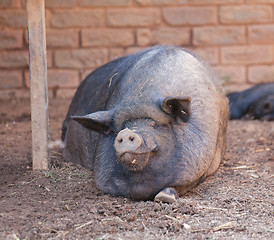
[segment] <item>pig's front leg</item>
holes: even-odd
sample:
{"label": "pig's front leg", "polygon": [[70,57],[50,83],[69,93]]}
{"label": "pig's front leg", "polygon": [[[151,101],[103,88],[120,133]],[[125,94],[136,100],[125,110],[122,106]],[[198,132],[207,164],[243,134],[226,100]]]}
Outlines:
{"label": "pig's front leg", "polygon": [[176,202],[179,197],[177,191],[174,189],[176,188],[168,187],[162,190],[155,196],[154,201],[159,202],[169,203],[173,203]]}

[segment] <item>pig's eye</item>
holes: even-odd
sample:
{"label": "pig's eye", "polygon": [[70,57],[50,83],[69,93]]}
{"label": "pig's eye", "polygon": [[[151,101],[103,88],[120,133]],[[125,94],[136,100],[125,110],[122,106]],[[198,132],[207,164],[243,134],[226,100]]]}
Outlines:
{"label": "pig's eye", "polygon": [[168,128],[168,125],[161,124],[156,121],[152,119],[147,119],[147,125],[154,128],[156,130],[164,130]]}
{"label": "pig's eye", "polygon": [[148,125],[154,128],[155,127],[160,124],[158,124],[158,123],[153,120],[149,120],[149,121]]}
{"label": "pig's eye", "polygon": [[263,107],[265,111],[266,112],[270,112],[272,107],[271,104],[272,103],[265,103]]}
{"label": "pig's eye", "polygon": [[168,125],[160,124],[156,122],[154,122],[153,127],[155,130],[159,130],[164,131],[168,130],[169,126],[168,128]]}

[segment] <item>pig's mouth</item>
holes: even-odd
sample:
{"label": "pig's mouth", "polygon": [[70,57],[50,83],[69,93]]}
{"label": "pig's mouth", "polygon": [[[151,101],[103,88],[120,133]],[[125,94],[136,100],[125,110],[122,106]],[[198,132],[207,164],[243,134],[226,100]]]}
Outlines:
{"label": "pig's mouth", "polygon": [[152,156],[158,149],[158,148],[156,145],[152,150],[135,152],[126,152],[119,156],[118,157],[118,161],[125,167],[129,170],[132,171],[142,171],[145,167],[149,161],[149,160]]}

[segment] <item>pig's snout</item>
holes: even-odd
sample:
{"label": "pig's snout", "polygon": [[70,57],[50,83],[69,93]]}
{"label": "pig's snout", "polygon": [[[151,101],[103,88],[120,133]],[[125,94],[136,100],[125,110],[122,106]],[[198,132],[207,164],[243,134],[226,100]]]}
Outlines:
{"label": "pig's snout", "polygon": [[141,171],[147,164],[151,156],[151,152],[156,152],[158,148],[153,135],[144,132],[142,133],[137,133],[127,128],[120,131],[117,136],[115,140],[114,146],[116,151],[118,163],[119,161],[123,166],[127,168],[131,171]]}
{"label": "pig's snout", "polygon": [[131,130],[127,128],[125,129],[120,131],[117,136],[115,140],[115,144],[114,145],[117,153],[120,155],[127,152],[133,152],[137,150],[143,143],[143,139],[139,135],[135,133]]}

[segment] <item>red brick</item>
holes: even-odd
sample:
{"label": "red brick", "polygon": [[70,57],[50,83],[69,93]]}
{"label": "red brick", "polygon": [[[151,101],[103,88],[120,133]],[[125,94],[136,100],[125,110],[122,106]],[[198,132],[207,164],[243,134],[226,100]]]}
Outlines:
{"label": "red brick", "polygon": [[108,51],[110,51],[109,54],[109,60],[114,60],[123,56],[124,56],[124,49],[122,48],[112,48]]}
{"label": "red brick", "polygon": [[244,23],[258,23],[271,22],[272,20],[272,7],[270,6],[260,5],[252,6],[245,5],[241,6],[222,6],[220,9],[219,18],[220,16],[220,22],[223,23],[227,24]]}
{"label": "red brick", "polygon": [[81,70],[80,73],[80,81],[82,81],[91,73],[96,69],[88,69],[86,70]]}
{"label": "red brick", "polygon": [[232,84],[223,86],[224,93],[226,94],[233,93],[245,90],[252,87],[254,85],[248,84],[243,84],[235,83],[237,84]]}
{"label": "red brick", "polygon": [[8,49],[17,48],[21,48],[23,45],[23,31],[21,30],[0,30],[0,49],[2,48]]}
{"label": "red brick", "polygon": [[10,6],[11,4],[11,0],[1,0],[0,3],[0,8],[6,8]]}
{"label": "red brick", "polygon": [[8,100],[13,99],[30,99],[30,91],[27,89],[7,89],[1,90],[0,88],[0,99],[4,99]]}
{"label": "red brick", "polygon": [[49,49],[48,51],[47,49],[47,66],[48,68],[53,66],[53,51]]}
{"label": "red brick", "polygon": [[130,2],[129,0],[78,0],[78,5],[82,7],[120,7],[127,6],[131,3]]}
{"label": "red brick", "polygon": [[218,63],[218,49],[215,47],[205,47],[201,48],[189,48],[206,62],[209,64],[213,64],[214,65]]}
{"label": "red brick", "polygon": [[11,0],[11,7],[14,8],[21,8],[26,9],[26,2],[25,4],[26,0]]}
{"label": "red brick", "polygon": [[22,28],[26,28],[27,26],[27,16],[26,11],[20,10],[1,10],[0,13],[0,27],[5,27]]}
{"label": "red brick", "polygon": [[132,30],[124,29],[84,29],[86,30],[82,30],[82,46],[86,47],[88,46],[95,47],[99,47],[103,46],[112,47],[118,46],[122,47],[134,45],[134,34]]}
{"label": "red brick", "polygon": [[126,49],[125,54],[126,55],[134,54],[145,49],[144,47],[130,47]]}
{"label": "red brick", "polygon": [[73,50],[56,50],[54,56],[54,62],[57,67],[64,68],[94,68],[98,67],[107,62],[108,58],[108,53],[107,49],[77,49]]}
{"label": "red brick", "polygon": [[[74,88],[78,87],[79,83],[79,74],[77,70],[73,70],[53,69],[48,69],[47,74],[48,72],[47,78],[48,76],[48,88],[52,89],[53,88],[60,88],[58,87],[65,88]],[[25,72],[25,76],[26,86],[29,87],[30,87],[30,75],[29,71],[27,71]]]}
{"label": "red brick", "polygon": [[147,46],[151,44],[152,38],[151,29],[145,28],[139,28],[141,29],[137,29],[137,44],[140,46]]}
{"label": "red brick", "polygon": [[108,9],[107,12],[107,25],[113,27],[141,27],[154,26],[159,24],[160,22],[160,12],[158,9],[148,8],[145,8],[141,9]]}
{"label": "red brick", "polygon": [[78,30],[47,30],[47,39],[46,39],[48,48],[49,47],[78,47],[79,45],[79,34]]}
{"label": "red brick", "polygon": [[29,58],[28,51],[3,51],[5,52],[0,52],[0,67],[5,68],[26,67],[27,67],[29,62]]}
{"label": "red brick", "polygon": [[103,10],[99,10],[97,9],[95,10],[63,10],[53,11],[53,12],[49,20],[50,24],[52,27],[63,28],[84,27],[99,27],[103,26],[104,18],[103,14]]}
{"label": "red brick", "polygon": [[159,6],[174,5],[178,5],[179,2],[180,4],[180,0],[135,0],[136,3],[141,6]]}
{"label": "red brick", "polygon": [[249,42],[252,43],[268,43],[273,44],[274,42],[274,24],[270,25],[263,25],[249,26],[248,29]]}
{"label": "red brick", "polygon": [[244,66],[217,66],[213,68],[214,70],[221,80],[223,86],[231,85],[236,84],[245,84],[246,82],[246,71]]}
{"label": "red brick", "polygon": [[[74,47],[79,47],[79,36],[80,34],[78,30],[66,29],[67,30],[59,29],[48,29],[46,33],[47,50],[48,54],[51,48]],[[28,33],[27,29],[24,33],[24,41],[28,47]],[[48,67],[51,65],[48,60]]]}
{"label": "red brick", "polygon": [[271,63],[273,60],[273,55],[272,46],[266,46],[247,46],[223,47],[221,50],[221,59],[222,63],[227,64],[246,64],[267,63]]}
{"label": "red brick", "polygon": [[74,89],[58,89],[57,92],[57,98],[65,98],[72,99],[75,94],[76,90],[76,88]]}
{"label": "red brick", "polygon": [[23,34],[23,41],[26,46],[28,46],[28,30],[25,30]]}
{"label": "red brick", "polygon": [[274,4],[274,0],[246,0],[248,4],[249,3],[256,3],[260,4],[265,3],[269,3]]}
{"label": "red brick", "polygon": [[58,87],[63,87],[67,88],[74,87],[78,87],[79,83],[79,75],[78,71],[74,70],[67,70],[53,69],[49,69],[48,72],[48,86],[49,88]]}
{"label": "red brick", "polygon": [[234,3],[235,4],[239,4],[244,2],[244,0],[180,0],[179,3],[181,4],[198,5],[208,5],[225,4],[230,4]]}
{"label": "red brick", "polygon": [[163,17],[164,19],[168,24],[177,26],[184,25],[200,25],[213,24],[217,23],[217,8],[213,7],[175,7],[173,8],[164,8],[163,11]]}
{"label": "red brick", "polygon": [[3,89],[15,88],[19,88],[23,86],[23,75],[21,71],[17,71],[15,70],[11,71],[5,70],[0,70],[0,88]]}
{"label": "red brick", "polygon": [[190,28],[185,28],[160,28],[152,30],[151,37],[152,35],[151,44],[155,45],[156,44],[166,44],[185,45],[189,45],[191,36],[190,35]]}
{"label": "red brick", "polygon": [[196,45],[226,45],[237,44],[241,44],[246,42],[245,29],[244,27],[238,26],[209,26],[207,27],[200,27],[194,28],[193,35],[193,44]]}
{"label": "red brick", "polygon": [[163,27],[165,28],[149,29],[138,29],[137,32],[137,44],[140,46],[146,46],[158,44],[166,44],[185,45],[189,45],[190,43],[190,29],[188,28],[167,28]]}
{"label": "red brick", "polygon": [[45,0],[45,7],[48,8],[71,8],[75,6],[75,0],[64,0],[66,1],[62,0]]}
{"label": "red brick", "polygon": [[253,66],[249,67],[248,71],[249,81],[250,83],[257,84],[261,83],[274,82],[274,65],[267,65],[263,66]]}

